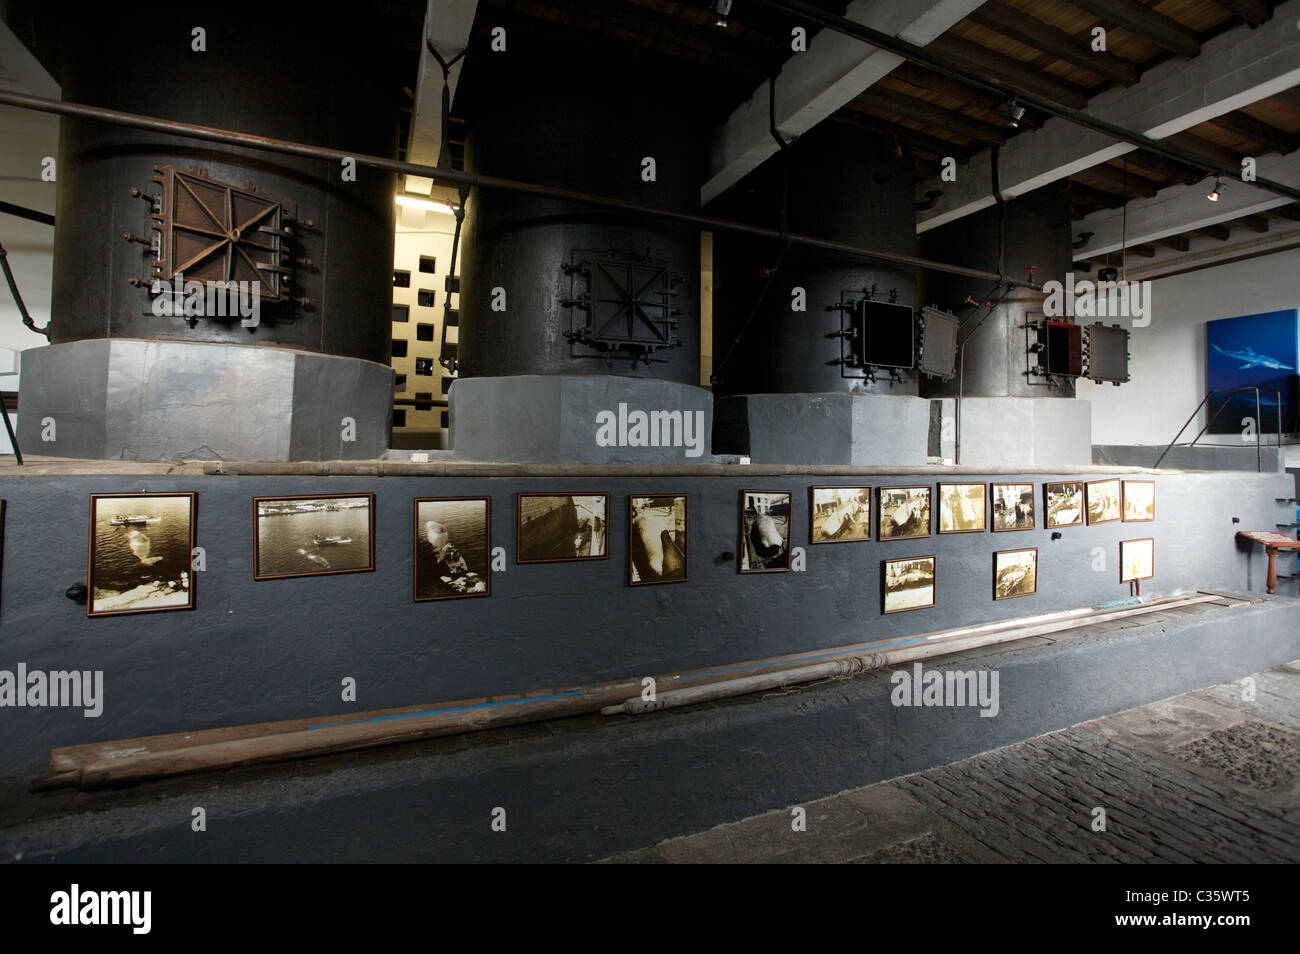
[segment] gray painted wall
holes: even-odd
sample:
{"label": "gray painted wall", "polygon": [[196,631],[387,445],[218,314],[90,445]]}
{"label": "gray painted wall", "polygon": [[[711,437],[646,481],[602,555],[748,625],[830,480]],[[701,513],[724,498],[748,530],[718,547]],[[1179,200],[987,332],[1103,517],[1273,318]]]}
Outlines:
{"label": "gray painted wall", "polygon": [[[1233,531],[1289,521],[1288,508],[1273,501],[1293,494],[1290,475],[1203,473],[1158,475],[1156,523],[1066,528],[1054,543],[1046,530],[948,535],[909,541],[808,545],[808,488],[814,484],[935,483],[936,476],[912,473],[890,478],[715,477],[560,479],[389,477],[382,478],[89,476],[0,479],[0,496],[8,501],[0,614],[0,669],[103,669],[106,707],[98,720],[62,709],[0,709],[0,778],[40,771],[55,746],[165,732],[343,712],[560,686],[718,664],[1124,598],[1129,588],[1118,582],[1118,540],[1149,535],[1156,537],[1156,576],[1143,590],[1155,593],[1202,587],[1263,588],[1264,559],[1236,547]],[[147,491],[198,492],[197,540],[207,551],[207,570],[196,578],[197,609],[90,619],[63,592],[85,578],[89,494]],[[376,571],[256,582],[252,578],[252,497],[368,490],[376,494]],[[493,497],[493,544],[508,550],[507,572],[494,574],[491,597],[419,603],[412,602],[412,497],[478,495]],[[608,560],[520,566],[514,563],[515,496],[520,491],[608,491],[611,496],[611,556]],[[690,493],[690,581],[632,588],[626,585],[627,493]],[[794,492],[794,543],[807,549],[807,572],[741,575],[735,570],[741,488]],[[880,560],[933,553],[939,555],[937,607],[885,617],[880,614]],[[990,593],[994,550],[1039,546],[1039,594],[995,603]],[[340,679],[357,678],[358,703],[340,702]],[[1075,476],[1034,474],[1042,527],[1041,484]],[[1093,572],[1094,547],[1106,557],[1105,572]],[[989,480],[978,474],[944,480]]]}

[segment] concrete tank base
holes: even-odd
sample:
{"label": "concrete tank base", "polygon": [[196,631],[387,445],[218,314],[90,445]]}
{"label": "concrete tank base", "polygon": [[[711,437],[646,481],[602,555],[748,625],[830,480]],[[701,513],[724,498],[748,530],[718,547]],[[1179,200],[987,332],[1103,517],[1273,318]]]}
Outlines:
{"label": "concrete tank base", "polygon": [[931,401],[913,396],[836,393],[737,395],[716,400],[715,453],[748,455],[754,463],[845,464],[864,466],[909,466],[926,464],[930,425]]}
{"label": "concrete tank base", "polygon": [[23,352],[18,431],[20,444],[28,453],[91,459],[160,460],[189,459],[260,461],[367,459],[382,455],[387,447],[393,380],[392,368],[371,361],[278,348],[118,338],[61,343]]}
{"label": "concrete tank base", "polygon": [[707,389],[672,381],[605,375],[547,375],[461,378],[453,383],[449,395],[451,441],[454,457],[463,460],[541,463],[631,463],[642,464],[711,463],[710,444],[713,422],[713,396]]}
{"label": "concrete tank base", "polygon": [[[1072,466],[1092,463],[1091,424],[1091,405],[1087,400],[1068,398],[968,397],[962,400],[958,416],[954,399],[943,399],[943,457],[969,466]],[[952,437],[960,437],[959,455]]]}

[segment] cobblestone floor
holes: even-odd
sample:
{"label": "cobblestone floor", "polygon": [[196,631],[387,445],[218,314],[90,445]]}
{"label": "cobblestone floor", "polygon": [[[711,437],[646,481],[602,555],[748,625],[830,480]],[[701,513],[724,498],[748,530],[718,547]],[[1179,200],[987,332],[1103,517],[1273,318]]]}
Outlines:
{"label": "cobblestone floor", "polygon": [[[1254,675],[1252,701],[1243,682],[1227,683],[1122,712],[941,767],[770,812],[604,860],[618,863],[717,862],[959,863],[970,862],[1210,862],[1300,862],[1300,661]],[[794,831],[795,808],[805,809],[806,830]]]}

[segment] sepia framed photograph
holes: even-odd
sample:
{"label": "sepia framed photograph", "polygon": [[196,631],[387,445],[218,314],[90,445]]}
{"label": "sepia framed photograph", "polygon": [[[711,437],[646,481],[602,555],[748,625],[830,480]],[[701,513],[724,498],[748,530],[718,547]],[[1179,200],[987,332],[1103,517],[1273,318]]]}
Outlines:
{"label": "sepia framed photograph", "polygon": [[872,488],[868,486],[853,487],[843,486],[815,486],[811,488],[810,544],[863,541],[871,541],[871,520]]}
{"label": "sepia framed photograph", "polygon": [[1120,582],[1130,582],[1152,578],[1154,574],[1154,538],[1144,538],[1120,542]]}
{"label": "sepia framed photograph", "polygon": [[931,607],[935,606],[937,563],[937,557],[933,555],[885,560],[882,564],[882,612],[887,614]]}
{"label": "sepia framed photograph", "polygon": [[990,488],[992,503],[992,532],[998,532],[1036,529],[1036,507],[1034,487],[1033,483],[1017,483],[1003,484],[993,483]]}
{"label": "sepia framed photograph", "polygon": [[517,494],[517,542],[516,561],[521,564],[604,559],[608,558],[608,493],[579,494],[527,492]]}
{"label": "sepia framed photograph", "polygon": [[1084,504],[1084,487],[1082,482],[1070,481],[1068,482],[1044,483],[1045,526],[1049,529],[1080,525],[1083,523]]}
{"label": "sepia framed photograph", "polygon": [[740,557],[740,573],[783,572],[790,570],[791,561],[790,544],[791,536],[792,494],[788,492],[754,491],[742,491]]}
{"label": "sepia framed photograph", "polygon": [[680,582],[688,580],[688,498],[686,494],[664,495],[628,495],[629,521],[628,570],[630,585]]}
{"label": "sepia framed photograph", "polygon": [[913,485],[911,486],[881,487],[878,492],[877,536],[879,540],[910,539],[931,536],[932,488],[928,485]]}
{"label": "sepia framed photograph", "polygon": [[1116,478],[1107,480],[1088,482],[1086,486],[1086,502],[1087,522],[1089,526],[1102,523],[1118,521],[1121,517],[1120,497],[1121,493],[1120,481]]}
{"label": "sepia framed photograph", "polygon": [[415,602],[491,595],[491,526],[490,497],[442,497],[438,498],[415,498],[414,503],[414,547],[413,570],[414,598]]}
{"label": "sepia framed photograph", "polygon": [[986,484],[982,483],[938,483],[939,510],[938,533],[943,534],[948,533],[981,532],[987,529]]}
{"label": "sepia framed photograph", "polygon": [[87,616],[97,616],[194,608],[195,602],[191,560],[194,547],[197,498],[196,493],[142,493],[118,495],[90,495]]}
{"label": "sepia framed photograph", "polygon": [[1122,509],[1124,522],[1150,522],[1154,520],[1155,510],[1155,480],[1123,480],[1122,485]]}
{"label": "sepia framed photograph", "polygon": [[368,571],[374,571],[374,495],[369,493],[254,498],[254,579],[259,580]]}
{"label": "sepia framed photograph", "polygon": [[1038,548],[1022,548],[1022,549],[994,552],[994,601],[1032,595],[1036,594]]}

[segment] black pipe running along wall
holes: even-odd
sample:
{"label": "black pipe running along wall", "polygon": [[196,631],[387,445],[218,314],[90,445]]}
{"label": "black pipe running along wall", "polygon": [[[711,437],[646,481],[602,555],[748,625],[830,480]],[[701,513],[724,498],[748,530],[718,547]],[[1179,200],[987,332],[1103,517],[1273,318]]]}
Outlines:
{"label": "black pipe running along wall", "polygon": [[[389,358],[394,176],[360,166],[350,182],[339,163],[276,155],[79,119],[61,119],[51,332],[54,343],[100,338],[146,338],[284,346],[387,363]],[[116,9],[81,9],[74,24],[53,19],[57,11],[41,11],[34,21],[37,53],[60,83],[66,100],[392,157],[396,151],[401,80],[390,23],[350,17],[345,30],[319,7],[235,2],[194,12],[157,4],[135,16]],[[203,169],[211,179],[241,187],[249,180],[267,196],[293,206],[312,226],[297,228],[291,258],[310,261],[296,266],[291,294],[311,304],[264,304],[256,329],[236,321],[201,317],[192,327],[180,318],[154,316],[150,290],[128,284],[131,278],[151,279],[151,249],[123,240],[126,232],[151,240],[149,204],[128,194],[133,187],[157,195],[154,166]],[[203,50],[195,50],[197,27],[204,29]]]}
{"label": "black pipe running along wall", "polygon": [[[699,383],[699,228],[657,218],[499,190],[477,189],[469,196],[461,249],[461,293],[457,356],[461,377],[531,374],[607,374]],[[468,171],[574,189],[685,213],[697,213],[707,127],[699,117],[699,91],[679,72],[644,52],[555,38],[543,30],[507,26],[507,53],[471,47],[455,108],[466,119],[465,166]],[[678,346],[647,355],[649,363],[577,343],[565,335],[583,323],[585,315],[563,302],[586,292],[586,282],[567,274],[565,268],[610,253],[662,263],[675,280]],[[644,179],[645,159],[654,160],[654,181]],[[652,319],[663,313],[651,306]]]}
{"label": "black pipe running along wall", "polygon": [[[840,357],[841,312],[829,309],[874,287],[878,300],[889,301],[892,292],[901,305],[916,306],[916,268],[870,261],[821,249],[791,245],[783,251],[783,243],[720,232],[714,234],[714,304],[713,331],[715,394],[869,391],[903,395],[918,393],[915,374],[902,371],[900,382],[883,375],[874,385],[852,370],[847,377],[834,362]],[[784,205],[787,230],[908,255],[917,254],[911,157],[891,139],[848,125],[827,121],[803,136],[719,199],[713,212],[771,227],[779,225]],[[806,291],[806,311],[794,311],[792,290],[798,286]]]}

